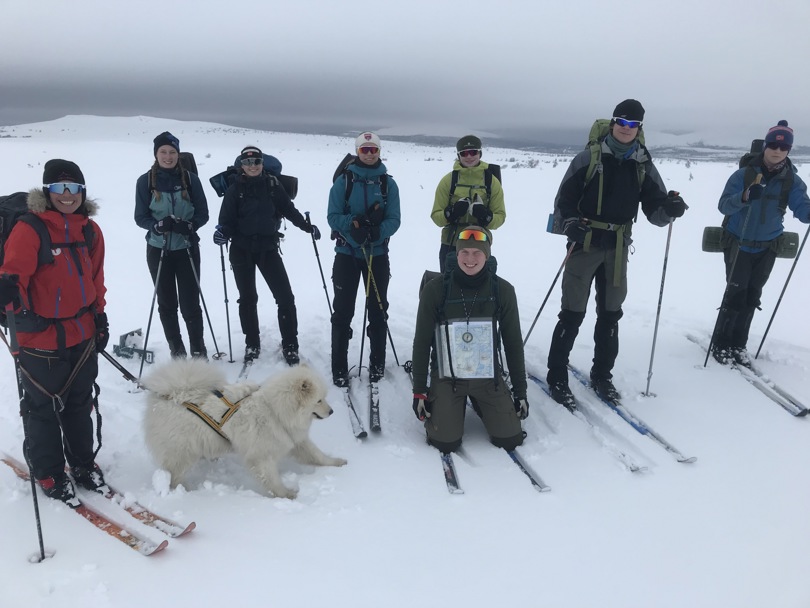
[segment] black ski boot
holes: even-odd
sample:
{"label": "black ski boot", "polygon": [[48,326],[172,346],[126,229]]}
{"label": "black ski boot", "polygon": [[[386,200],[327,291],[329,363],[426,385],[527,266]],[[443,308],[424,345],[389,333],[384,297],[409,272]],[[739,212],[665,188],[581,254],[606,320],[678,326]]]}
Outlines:
{"label": "black ski boot", "polygon": [[90,467],[79,466],[71,467],[71,475],[76,485],[88,490],[96,492],[106,496],[110,493],[110,489],[105,482],[102,471],[96,463],[92,463]]}
{"label": "black ski boot", "polygon": [[182,338],[179,337],[167,339],[168,345],[169,345],[170,355],[173,359],[185,359],[187,356],[187,352],[182,340]]}
{"label": "black ski boot", "polygon": [[619,402],[622,397],[612,382],[612,378],[602,377],[598,377],[591,375],[591,385],[595,393],[604,400],[612,402]]}
{"label": "black ski boot", "polygon": [[287,344],[289,345],[282,345],[282,353],[286,363],[290,366],[299,365],[300,359],[298,352],[298,345]]}
{"label": "black ski boot", "polygon": [[77,508],[79,504],[75,494],[75,490],[70,478],[64,472],[38,480],[37,482],[47,497],[64,502],[72,508]]}
{"label": "black ski boot", "polygon": [[563,382],[555,382],[549,384],[550,394],[553,400],[562,405],[572,412],[576,410],[576,402],[567,381]]}

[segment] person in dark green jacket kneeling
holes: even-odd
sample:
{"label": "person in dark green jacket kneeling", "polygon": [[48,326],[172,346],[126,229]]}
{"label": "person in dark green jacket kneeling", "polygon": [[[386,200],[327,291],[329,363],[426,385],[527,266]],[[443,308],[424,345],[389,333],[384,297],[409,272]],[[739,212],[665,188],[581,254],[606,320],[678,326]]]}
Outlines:
{"label": "person in dark green jacket kneeling", "polygon": [[[491,256],[492,232],[479,226],[469,226],[459,232],[456,243],[456,260],[450,257],[444,274],[427,282],[421,290],[412,355],[414,391],[413,409],[417,417],[425,423],[428,443],[445,453],[453,452],[461,446],[467,397],[481,418],[494,445],[510,450],[522,444],[524,435],[519,421],[528,417],[527,387],[523,346],[515,287],[496,275],[496,261]],[[511,393],[504,377],[501,351],[501,338],[513,387]],[[428,367],[430,363],[430,384],[428,388]]]}

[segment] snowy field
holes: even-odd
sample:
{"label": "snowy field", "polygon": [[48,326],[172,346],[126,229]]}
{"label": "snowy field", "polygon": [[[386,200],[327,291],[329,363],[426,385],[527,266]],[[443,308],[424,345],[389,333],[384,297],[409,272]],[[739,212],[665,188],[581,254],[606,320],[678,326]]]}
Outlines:
{"label": "snowy field", "polygon": [[[582,424],[529,383],[530,412],[522,454],[553,490],[538,494],[505,454],[489,445],[479,419],[468,415],[463,456],[455,458],[465,495],[448,494],[436,451],[425,444],[423,429],[411,411],[411,388],[389,345],[386,378],[380,385],[383,433],[361,441],[354,439],[340,392],[329,392],[335,415],[312,426],[314,439],[326,452],[349,459],[340,470],[285,463],[284,480],[301,488],[297,501],[266,497],[235,456],[195,466],[185,487],[172,491],[146,451],[141,426],[145,398],[107,362],[99,363],[104,446],[97,457],[110,482],[158,513],[199,526],[156,556],[145,558],[90,526],[63,505],[40,498],[44,545],[56,555],[40,564],[28,563],[38,546],[29,485],[0,466],[0,607],[282,606],[359,607],[533,606],[623,608],[806,608],[810,603],[806,572],[810,521],[801,514],[810,500],[808,419],[795,419],[729,370],[708,362],[686,334],[709,334],[724,287],[722,255],[701,252],[702,229],[722,221],[715,205],[734,163],[661,160],[656,163],[668,187],[680,191],[691,209],[674,224],[649,397],[640,396],[646,387],[667,232],[642,220],[636,225],[615,381],[628,407],[696,463],[683,465],[601,405],[590,407],[606,438],[649,469],[644,473],[628,473]],[[207,180],[230,164],[243,146],[253,143],[282,160],[285,172],[301,179],[296,207],[309,212],[326,237],[317,243],[330,297],[333,254],[326,221],[327,197],[335,165],[352,147],[352,138],[271,133],[148,118],[69,117],[52,122],[1,129],[0,180],[4,194],[40,185],[44,161],[56,157],[77,161],[100,208],[98,219],[107,239],[108,314],[113,337],[147,325],[153,289],[146,266],[144,235],[132,219],[136,178],[152,165],[152,137],[168,129],[195,155],[213,218],[202,230],[202,286],[219,350],[228,351],[220,251],[210,242],[220,203]],[[564,257],[565,239],[545,233],[546,219],[569,158],[488,148],[483,159],[502,164],[508,218],[493,239],[500,274],[516,286],[525,336]],[[409,359],[419,285],[424,270],[436,270],[440,230],[428,219],[437,182],[452,166],[454,150],[383,141],[383,160],[401,189],[402,226],[391,242],[390,328],[400,364]],[[810,332],[807,325],[808,259],[800,259],[759,358],[763,370],[806,403],[810,401]],[[297,300],[302,358],[329,377],[329,312],[310,236],[288,224],[283,254]],[[21,458],[22,432],[11,356],[0,356],[0,391],[8,397],[0,412],[0,449]],[[249,376],[256,381],[283,369],[274,301],[266,287],[260,289],[263,353]],[[547,349],[560,305],[557,284],[525,348],[529,371],[544,376]],[[754,323],[749,347],[756,350],[793,262],[778,260]],[[575,366],[590,369],[594,315],[592,304],[571,357]],[[227,270],[233,359],[241,360],[243,345],[236,307],[236,288]],[[99,508],[156,541],[165,538],[100,499]],[[169,355],[156,314],[150,339],[159,366]],[[349,360],[357,365],[363,314],[358,305]],[[786,227],[804,236],[807,227],[790,217]],[[236,378],[240,363],[221,362],[230,378]],[[137,375],[136,360],[120,360]],[[810,182],[806,164],[799,175]]]}

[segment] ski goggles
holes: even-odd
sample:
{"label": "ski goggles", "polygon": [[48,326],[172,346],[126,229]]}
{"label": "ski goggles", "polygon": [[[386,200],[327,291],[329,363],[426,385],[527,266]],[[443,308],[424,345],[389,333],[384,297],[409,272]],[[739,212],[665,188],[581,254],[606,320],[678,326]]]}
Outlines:
{"label": "ski goggles", "polygon": [[622,127],[633,128],[640,128],[642,125],[642,121],[636,120],[629,120],[622,118],[618,117],[614,117],[613,120],[615,123]]}
{"label": "ski goggles", "polygon": [[466,149],[468,150],[463,150],[459,152],[459,156],[464,157],[472,157],[480,155],[481,151],[480,149]]}
{"label": "ski goggles", "polygon": [[766,148],[773,150],[778,150],[786,152],[791,150],[791,146],[783,143],[770,142],[766,144]]}
{"label": "ski goggles", "polygon": [[489,239],[486,233],[480,230],[474,229],[465,229],[460,231],[458,235],[458,240],[473,240],[481,242],[485,242]]}
{"label": "ski goggles", "polygon": [[263,158],[248,158],[240,160],[241,166],[257,166],[263,164]]}
{"label": "ski goggles", "polygon": [[379,149],[378,147],[370,146],[364,146],[359,148],[358,147],[359,152],[363,154],[373,154],[378,153]]}
{"label": "ski goggles", "polygon": [[45,186],[49,192],[56,194],[63,194],[67,192],[72,195],[76,195],[86,189],[85,185],[75,183],[59,182],[61,183],[46,184]]}

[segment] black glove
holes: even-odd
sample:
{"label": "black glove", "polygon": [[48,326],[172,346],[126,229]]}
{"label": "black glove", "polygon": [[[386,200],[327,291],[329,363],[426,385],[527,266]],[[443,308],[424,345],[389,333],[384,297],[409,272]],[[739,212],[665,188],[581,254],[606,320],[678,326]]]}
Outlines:
{"label": "black glove", "polygon": [[423,421],[431,416],[431,408],[429,404],[427,395],[423,394],[416,394],[415,392],[412,406],[415,414],[420,421]]}
{"label": "black glove", "polygon": [[368,218],[369,222],[372,226],[379,226],[384,218],[384,209],[379,203],[375,203],[371,208],[367,210],[366,214]]}
{"label": "black glove", "polygon": [[10,303],[14,309],[20,307],[20,296],[18,283],[19,277],[18,275],[9,275],[5,274],[0,277],[0,308],[5,309]]}
{"label": "black glove", "polygon": [[522,398],[514,397],[514,407],[519,419],[524,420],[528,417],[529,413],[529,404],[526,398]]}
{"label": "black glove", "polygon": [[223,230],[223,226],[217,225],[213,234],[213,240],[214,244],[219,245],[224,245],[228,243],[228,237],[224,234]]}
{"label": "black glove", "polygon": [[467,198],[461,198],[452,205],[448,205],[444,212],[446,218],[449,223],[454,223],[468,212],[470,204],[470,200]]}
{"label": "black glove", "polygon": [[306,233],[312,234],[314,240],[320,240],[321,234],[318,228],[314,224],[308,223],[303,229]]}
{"label": "black glove", "polygon": [[368,229],[369,238],[369,242],[373,243],[380,240],[380,226],[370,226]]}
{"label": "black glove", "polygon": [[162,235],[167,232],[171,232],[173,230],[174,222],[174,218],[171,216],[167,216],[155,222],[152,229],[156,234]]}
{"label": "black glove", "polygon": [[190,221],[173,218],[173,225],[171,229],[174,233],[190,236],[195,232],[193,224]]}
{"label": "black glove", "polygon": [[476,200],[471,207],[470,213],[478,220],[478,225],[485,227],[492,221],[493,215],[490,209],[484,205],[482,201],[476,196]]}
{"label": "black glove", "polygon": [[569,218],[563,221],[563,233],[572,241],[583,245],[587,235],[591,230],[582,218]]}
{"label": "black glove", "polygon": [[100,313],[95,315],[95,323],[96,329],[95,338],[97,351],[101,351],[105,349],[109,341],[109,326],[106,313]]}
{"label": "black glove", "polygon": [[756,183],[751,185],[748,189],[748,193],[747,200],[742,202],[752,202],[761,198],[763,192],[766,187],[760,183]]}
{"label": "black glove", "polygon": [[353,217],[350,229],[350,235],[353,240],[359,244],[364,245],[369,238],[369,231],[370,225],[368,219],[365,215],[357,215]]}
{"label": "black glove", "polygon": [[676,218],[681,217],[688,208],[688,207],[680,195],[677,191],[669,191],[666,200],[662,205],[665,212],[670,218]]}

